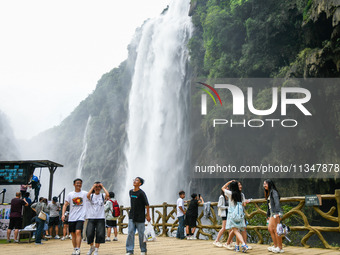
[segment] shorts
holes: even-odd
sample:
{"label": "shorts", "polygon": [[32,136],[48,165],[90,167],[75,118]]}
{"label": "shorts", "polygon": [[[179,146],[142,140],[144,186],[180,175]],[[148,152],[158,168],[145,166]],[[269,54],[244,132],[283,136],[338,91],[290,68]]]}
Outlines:
{"label": "shorts", "polygon": [[106,220],[106,227],[108,228],[117,227],[117,220]]}
{"label": "shorts", "polygon": [[87,225],[86,231],[87,243],[90,244],[94,242],[94,237],[95,239],[95,243],[105,243],[105,219],[89,219]]}
{"label": "shorts", "polygon": [[55,217],[51,217],[50,216],[48,225],[49,227],[54,226],[58,226],[59,224],[59,216]]}
{"label": "shorts", "polygon": [[81,230],[82,233],[84,222],[85,221],[76,221],[74,222],[69,222],[69,232],[72,233],[76,232],[76,230]]}
{"label": "shorts", "polygon": [[8,229],[22,229],[22,218],[20,217],[21,218],[17,217],[13,217],[15,218],[10,218],[10,221]]}
{"label": "shorts", "polygon": [[222,221],[227,220],[227,217],[222,217]]}
{"label": "shorts", "polygon": [[198,216],[186,215],[185,220],[185,225],[194,228],[192,227],[196,227],[196,223],[197,217]]}

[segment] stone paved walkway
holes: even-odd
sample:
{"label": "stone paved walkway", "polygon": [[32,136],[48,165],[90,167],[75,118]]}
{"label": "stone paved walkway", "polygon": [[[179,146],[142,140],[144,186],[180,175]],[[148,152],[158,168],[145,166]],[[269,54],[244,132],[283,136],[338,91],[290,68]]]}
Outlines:
{"label": "stone paved walkway", "polygon": [[[224,248],[217,248],[212,245],[212,241],[202,240],[179,240],[175,238],[165,237],[158,237],[156,241],[148,243],[148,255],[158,254],[165,255],[175,254],[182,255],[192,255],[221,254],[235,254],[235,251],[230,251]],[[42,245],[36,245],[33,243],[20,243],[0,244],[0,254],[3,255],[13,254],[18,255],[31,255],[54,254],[66,254],[71,255],[72,251],[72,245],[70,240],[61,241],[52,239],[46,242]],[[125,245],[126,235],[118,235],[119,242],[109,242],[101,245],[99,252],[100,255],[104,255],[125,254]],[[284,248],[285,250],[285,254],[303,254],[307,255],[320,254],[327,254],[331,255],[340,254],[340,250],[335,250],[311,248],[310,249],[299,247],[288,246]],[[252,244],[253,249],[248,251],[248,254],[258,255],[263,254],[273,254],[267,251],[267,245],[256,245]],[[85,255],[88,250],[88,245],[83,241],[80,254]],[[139,255],[140,251],[137,241],[138,238],[136,236],[136,248],[134,254]]]}

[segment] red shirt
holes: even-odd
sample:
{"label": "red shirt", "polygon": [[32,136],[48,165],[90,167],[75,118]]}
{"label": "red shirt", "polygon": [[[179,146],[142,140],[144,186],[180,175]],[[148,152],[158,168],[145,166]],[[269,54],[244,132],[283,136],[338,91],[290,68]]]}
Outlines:
{"label": "red shirt", "polygon": [[13,198],[11,201],[11,207],[10,218],[18,218],[22,217],[22,207],[26,204],[25,201],[19,198]]}

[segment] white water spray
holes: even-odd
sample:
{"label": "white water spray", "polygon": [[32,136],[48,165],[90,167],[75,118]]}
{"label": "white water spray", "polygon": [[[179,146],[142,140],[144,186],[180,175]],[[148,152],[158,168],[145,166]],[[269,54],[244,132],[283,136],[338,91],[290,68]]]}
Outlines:
{"label": "white water spray", "polygon": [[83,140],[83,147],[81,155],[79,159],[77,171],[76,177],[79,178],[81,178],[82,172],[82,170],[86,156],[87,148],[87,142],[88,132],[91,120],[91,114],[88,118],[84,133]]}
{"label": "white water spray", "polygon": [[126,178],[126,187],[121,199],[128,202],[128,190],[132,188],[133,178],[139,176],[145,179],[145,183],[141,188],[146,192],[150,204],[165,202],[174,202],[178,195],[179,189],[184,189],[189,163],[189,139],[188,135],[189,121],[189,99],[190,85],[186,78],[188,55],[187,44],[192,32],[192,24],[189,15],[190,0],[173,0],[165,14],[149,20],[143,25],[141,38],[137,48],[137,55],[129,101],[129,120],[127,129],[128,143],[125,153],[127,161]]}

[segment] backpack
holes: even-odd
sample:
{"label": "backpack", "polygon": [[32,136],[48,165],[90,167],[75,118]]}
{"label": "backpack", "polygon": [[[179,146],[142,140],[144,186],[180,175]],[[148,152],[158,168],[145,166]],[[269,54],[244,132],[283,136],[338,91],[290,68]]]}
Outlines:
{"label": "backpack", "polygon": [[120,215],[120,208],[118,203],[117,200],[114,200],[114,201],[110,199],[109,202],[110,200],[113,206],[112,215],[114,217],[119,217]]}
{"label": "backpack", "polygon": [[231,219],[236,223],[239,223],[244,220],[244,212],[242,204],[242,202],[237,202],[237,204],[233,211],[231,215]]}

